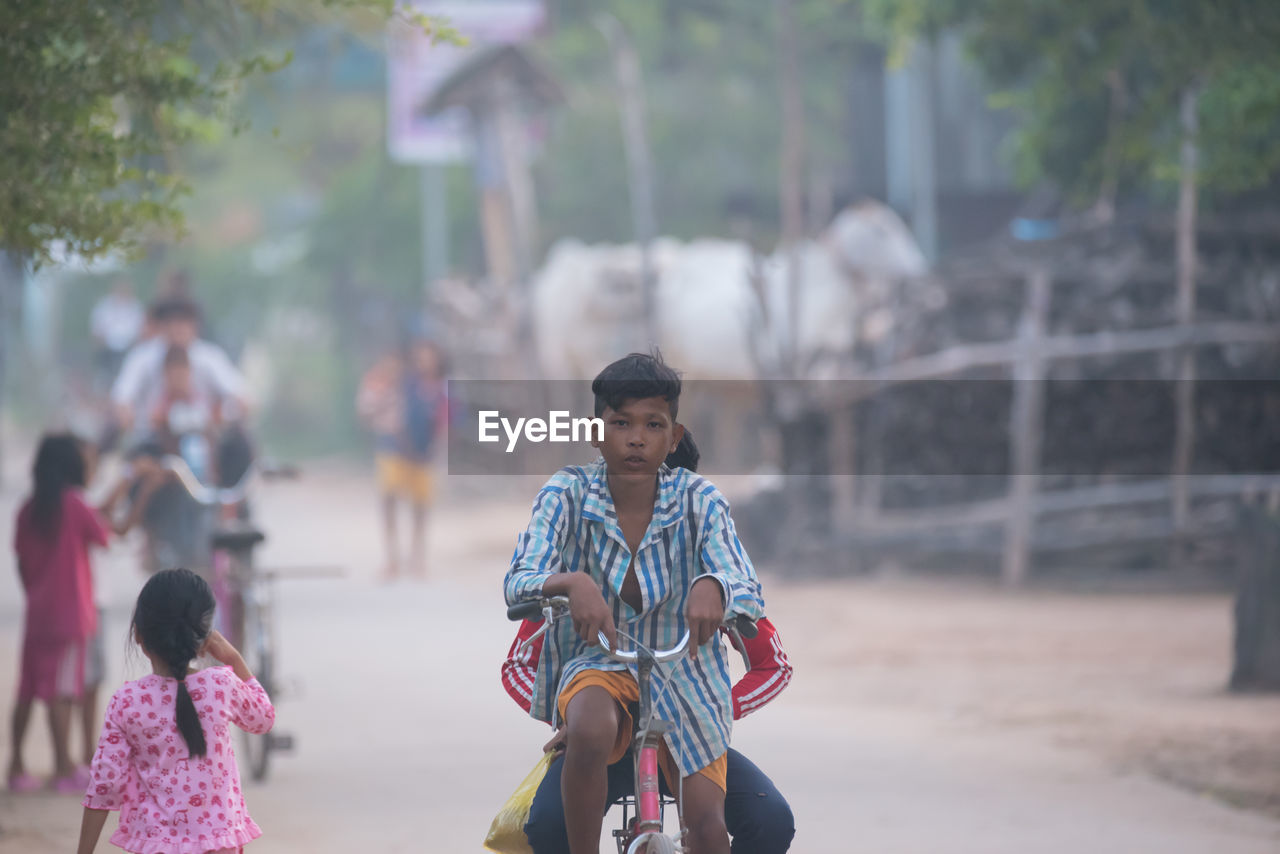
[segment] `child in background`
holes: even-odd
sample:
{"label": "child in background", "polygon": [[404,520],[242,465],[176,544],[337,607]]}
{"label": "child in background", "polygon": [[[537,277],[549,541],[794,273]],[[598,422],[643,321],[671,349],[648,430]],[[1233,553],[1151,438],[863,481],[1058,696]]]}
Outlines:
{"label": "child in background", "polygon": [[[78,853],[93,854],[110,810],[121,810],[119,827],[110,839],[111,843],[136,854],[170,851],[186,854],[233,854],[262,833],[247,812],[231,740],[231,724],[253,733],[266,733],[275,721],[270,700],[235,648],[211,626],[215,604],[209,584],[187,569],[169,569],[153,575],[140,592],[132,621],[132,636],[151,663],[153,673],[120,687],[109,703],[86,794]],[[226,665],[190,672],[191,661],[205,654]]]}
{"label": "child in background", "polygon": [[[100,562],[91,561],[92,590],[98,626],[87,642],[84,685],[80,706],[84,776],[96,750],[99,713],[98,699],[106,668],[105,637],[106,585],[101,582]],[[98,509],[116,535],[124,535],[141,519],[148,501],[167,476],[152,457],[141,457],[131,465],[129,476],[120,478]],[[94,483],[100,450],[91,443],[80,443],[86,466],[86,483]],[[121,519],[117,519],[116,507],[124,500],[128,505]]]}
{"label": "child in background", "polygon": [[20,680],[12,721],[13,747],[8,776],[10,790],[19,792],[37,789],[41,783],[27,773],[22,757],[23,742],[35,700],[48,704],[55,761],[53,788],[60,793],[75,793],[88,779],[71,761],[68,742],[72,710],[83,694],[86,643],[97,627],[89,562],[90,545],[106,546],[107,528],[81,495],[86,479],[86,466],[78,443],[72,435],[52,435],[41,441],[33,469],[33,495],[19,511],[15,527],[14,550],[27,603]]}
{"label": "child in background", "polygon": [[379,361],[362,379],[355,404],[360,418],[374,434],[376,443],[375,463],[381,496],[385,547],[387,557],[383,578],[390,581],[399,577],[401,565],[398,538],[398,508],[401,502],[409,503],[412,523],[409,565],[418,578],[426,577],[426,525],[434,489],[431,460],[449,418],[443,354],[433,343],[419,340]]}
{"label": "child in background", "polygon": [[[81,492],[86,482],[86,461],[80,442],[70,434],[47,435],[40,443],[33,468],[33,494],[17,514],[14,544],[19,573],[26,600],[25,623],[20,680],[12,720],[12,751],[7,780],[11,791],[24,792],[40,788],[41,782],[27,772],[22,756],[23,742],[36,699],[48,704],[55,761],[53,788],[60,793],[79,793],[87,780],[87,770],[75,767],[69,752],[71,713],[84,692],[87,644],[97,628],[89,550],[91,545],[106,546],[109,529],[100,515],[86,503]],[[117,488],[106,506],[108,511],[125,489]],[[136,513],[119,528],[123,530],[136,519]]]}
{"label": "child in background", "polygon": [[163,363],[163,385],[160,399],[152,413],[152,436],[163,453],[180,455],[185,459],[195,475],[204,483],[216,483],[213,449],[216,445],[216,432],[221,420],[219,402],[210,394],[194,384],[190,359],[186,349],[174,346],[167,351]]}

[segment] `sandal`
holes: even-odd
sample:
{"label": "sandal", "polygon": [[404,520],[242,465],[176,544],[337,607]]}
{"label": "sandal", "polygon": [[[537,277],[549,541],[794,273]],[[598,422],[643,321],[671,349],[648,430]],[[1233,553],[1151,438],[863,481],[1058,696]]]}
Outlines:
{"label": "sandal", "polygon": [[11,792],[23,794],[33,792],[42,788],[41,780],[26,772],[16,775],[11,775],[8,779],[8,787]]}
{"label": "sandal", "polygon": [[52,782],[52,788],[56,794],[65,795],[74,795],[83,796],[86,791],[87,785],[81,784],[74,772],[72,774],[57,779]]}

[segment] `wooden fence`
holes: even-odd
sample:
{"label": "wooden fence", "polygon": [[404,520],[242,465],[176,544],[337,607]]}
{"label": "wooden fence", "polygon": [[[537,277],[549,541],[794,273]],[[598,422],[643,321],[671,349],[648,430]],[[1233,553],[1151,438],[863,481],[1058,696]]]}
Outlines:
{"label": "wooden fence", "polygon": [[[920,536],[946,529],[1003,527],[1002,578],[1007,584],[1021,584],[1028,574],[1037,522],[1055,515],[1105,508],[1126,508],[1165,503],[1171,511],[1168,517],[1136,526],[1101,526],[1077,546],[1189,535],[1185,511],[1194,498],[1262,495],[1273,508],[1280,502],[1280,475],[1220,475],[1196,476],[1175,472],[1169,478],[1044,492],[1040,488],[1040,468],[1045,409],[1045,382],[1050,366],[1057,361],[1165,351],[1180,353],[1207,346],[1231,344],[1280,344],[1280,324],[1223,322],[1183,324],[1161,328],[1061,336],[1046,332],[1053,284],[1047,268],[1025,270],[1025,300],[1014,338],[1002,342],[962,345],[880,366],[849,378],[858,382],[839,384],[843,391],[823,404],[834,415],[832,455],[838,471],[852,471],[853,405],[899,383],[953,377],[979,368],[1005,368],[1014,385],[1009,427],[1009,488],[1002,498],[921,510],[884,512],[879,506],[878,490],[867,490],[871,498],[859,503],[852,478],[835,478],[834,513],[851,536],[887,539]],[[1176,444],[1186,447],[1191,437],[1180,434],[1191,428],[1180,417]]]}

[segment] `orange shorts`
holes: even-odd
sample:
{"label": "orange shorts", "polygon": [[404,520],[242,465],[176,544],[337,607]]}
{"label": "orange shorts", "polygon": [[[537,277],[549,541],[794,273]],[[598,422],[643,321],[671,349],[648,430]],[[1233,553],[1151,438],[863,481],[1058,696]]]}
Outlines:
{"label": "orange shorts", "polygon": [[[608,762],[612,764],[623,758],[630,748],[635,724],[628,708],[629,703],[638,702],[639,692],[635,678],[628,671],[612,671],[586,670],[577,674],[561,692],[558,698],[557,705],[560,720],[565,721],[569,703],[575,695],[586,687],[599,686],[608,692],[618,705],[620,722],[617,734]],[[710,780],[718,786],[722,792],[726,790],[727,766],[727,753],[717,758],[696,773]],[[672,791],[679,776],[677,766],[664,739],[659,750],[659,762],[662,773]]]}
{"label": "orange shorts", "polygon": [[431,500],[433,489],[431,471],[428,465],[387,453],[376,454],[375,463],[379,488],[385,494],[402,497],[417,503],[426,504]]}

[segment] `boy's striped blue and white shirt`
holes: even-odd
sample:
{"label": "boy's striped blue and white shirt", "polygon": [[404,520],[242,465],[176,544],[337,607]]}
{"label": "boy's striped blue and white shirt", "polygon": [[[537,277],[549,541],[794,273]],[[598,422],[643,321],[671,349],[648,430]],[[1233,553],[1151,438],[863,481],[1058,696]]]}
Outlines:
{"label": "boy's striped blue and white shirt", "polygon": [[[673,648],[687,628],[686,603],[693,582],[706,575],[718,579],[726,593],[726,617],[733,612],[757,619],[764,613],[758,578],[736,534],[726,499],[711,482],[685,469],[661,466],[653,516],[635,555],[643,605],[637,613],[619,595],[633,557],[618,524],[603,458],[590,465],[565,467],[537,493],[528,529],[520,535],[503,585],[508,605],[540,597],[546,579],[561,572],[587,572],[598,582],[618,628],[653,649]],[[691,775],[718,758],[728,748],[733,714],[726,647],[719,632],[696,656],[655,667],[652,683],[658,716],[680,724],[666,739],[683,776]],[[531,716],[554,724],[556,699],[561,689],[583,670],[619,671],[629,669],[578,638],[570,619],[561,619],[548,632],[537,670]]]}

